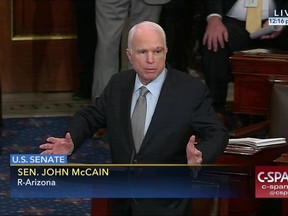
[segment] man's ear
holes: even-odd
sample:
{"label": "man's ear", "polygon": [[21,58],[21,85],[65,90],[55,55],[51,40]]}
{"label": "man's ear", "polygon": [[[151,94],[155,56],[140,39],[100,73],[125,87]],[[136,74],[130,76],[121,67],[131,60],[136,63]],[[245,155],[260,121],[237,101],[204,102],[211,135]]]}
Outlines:
{"label": "man's ear", "polygon": [[131,60],[131,53],[129,49],[127,47],[126,52],[126,54],[129,60],[130,62]]}
{"label": "man's ear", "polygon": [[165,62],[166,60],[167,55],[168,51],[168,48],[165,48]]}

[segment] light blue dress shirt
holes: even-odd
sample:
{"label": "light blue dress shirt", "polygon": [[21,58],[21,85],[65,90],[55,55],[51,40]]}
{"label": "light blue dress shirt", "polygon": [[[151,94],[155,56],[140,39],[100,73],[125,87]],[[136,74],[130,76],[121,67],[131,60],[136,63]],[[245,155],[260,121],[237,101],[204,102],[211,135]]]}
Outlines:
{"label": "light blue dress shirt", "polygon": [[[145,123],[144,134],[146,134],[156,107],[161,90],[165,79],[167,74],[167,69],[165,68],[157,78],[149,83],[149,84],[145,86],[149,91],[146,96],[147,103],[147,107],[146,118]],[[143,85],[139,79],[138,74],[136,74],[134,89],[132,97],[131,108],[130,118],[131,118],[138,98],[139,96],[139,90]]]}

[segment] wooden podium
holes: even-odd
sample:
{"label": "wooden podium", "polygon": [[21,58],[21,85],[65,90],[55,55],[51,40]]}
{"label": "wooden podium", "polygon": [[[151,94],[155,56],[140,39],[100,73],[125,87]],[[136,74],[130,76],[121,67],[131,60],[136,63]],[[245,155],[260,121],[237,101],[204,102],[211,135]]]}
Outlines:
{"label": "wooden podium", "polygon": [[266,116],[268,113],[268,109],[270,101],[270,94],[271,88],[269,82],[269,77],[288,75],[288,51],[271,50],[263,49],[253,49],[255,50],[250,50],[238,52],[234,53],[230,58],[231,62],[231,69],[234,79],[234,113],[239,114],[259,115]]}

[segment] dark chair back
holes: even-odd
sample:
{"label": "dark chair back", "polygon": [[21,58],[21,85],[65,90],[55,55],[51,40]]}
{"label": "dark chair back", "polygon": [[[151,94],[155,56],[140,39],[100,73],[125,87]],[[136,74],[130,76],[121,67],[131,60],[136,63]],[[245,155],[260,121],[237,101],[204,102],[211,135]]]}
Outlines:
{"label": "dark chair back", "polygon": [[272,80],[272,88],[271,97],[270,114],[269,118],[270,122],[269,133],[269,137],[285,137],[288,141],[288,77],[281,77]]}

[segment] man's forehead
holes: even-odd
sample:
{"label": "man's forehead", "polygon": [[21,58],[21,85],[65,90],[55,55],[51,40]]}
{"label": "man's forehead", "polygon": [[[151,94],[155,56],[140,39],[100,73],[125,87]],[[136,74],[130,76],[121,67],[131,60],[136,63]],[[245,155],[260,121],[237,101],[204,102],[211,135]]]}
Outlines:
{"label": "man's forehead", "polygon": [[148,49],[155,50],[164,50],[164,47],[162,46],[148,46],[150,47],[146,46],[140,46],[135,48],[138,50],[150,50]]}

